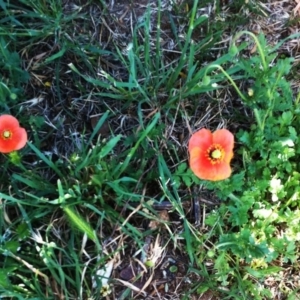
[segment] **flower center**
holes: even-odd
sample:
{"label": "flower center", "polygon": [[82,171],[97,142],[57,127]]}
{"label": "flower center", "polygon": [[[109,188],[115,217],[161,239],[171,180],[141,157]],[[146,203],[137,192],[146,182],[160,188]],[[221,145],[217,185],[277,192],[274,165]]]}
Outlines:
{"label": "flower center", "polygon": [[211,163],[214,164],[222,162],[224,158],[225,152],[222,146],[218,144],[214,144],[208,148],[207,152],[207,156]]}
{"label": "flower center", "polygon": [[218,149],[214,150],[211,154],[211,157],[215,159],[219,159],[222,155],[221,151]]}
{"label": "flower center", "polygon": [[9,130],[4,130],[1,135],[1,137],[5,140],[11,139],[12,137],[12,132]]}

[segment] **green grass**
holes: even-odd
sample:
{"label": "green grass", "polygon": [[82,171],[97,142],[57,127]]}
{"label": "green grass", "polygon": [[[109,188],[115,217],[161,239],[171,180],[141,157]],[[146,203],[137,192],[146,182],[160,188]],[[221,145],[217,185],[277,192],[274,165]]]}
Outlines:
{"label": "green grass", "polygon": [[[107,291],[119,299],[132,299],[153,292],[154,277],[163,278],[163,269],[169,280],[160,297],[172,296],[175,300],[212,295],[217,299],[273,299],[279,295],[284,299],[297,299],[299,293],[295,278],[286,271],[296,274],[299,270],[299,210],[298,135],[299,95],[294,94],[288,80],[294,72],[293,58],[280,58],[277,51],[288,39],[279,41],[277,46],[270,46],[264,36],[240,32],[227,48],[217,48],[223,33],[228,33],[230,21],[242,25],[248,10],[261,16],[262,10],[257,1],[237,1],[228,11],[239,12],[240,20],[229,14],[223,20],[203,13],[210,1],[183,2],[166,10],[164,1],[156,1],[157,9],[147,8],[131,3],[134,12],[124,7],[109,7],[104,0],[68,5],[60,1],[21,1],[17,4],[1,2],[0,51],[1,81],[0,88],[0,112],[15,115],[28,132],[29,140],[26,147],[18,152],[0,156],[0,294],[5,299],[102,299]],[[211,129],[228,128],[235,136],[235,156],[232,164],[234,172],[228,180],[213,183],[198,179],[189,168],[187,146],[191,134],[202,127]],[[216,1],[214,16],[221,14],[223,3]],[[254,42],[259,50],[250,56],[247,50]],[[272,293],[266,282],[271,279],[275,282]],[[240,37],[250,36],[251,42],[240,42]]]}

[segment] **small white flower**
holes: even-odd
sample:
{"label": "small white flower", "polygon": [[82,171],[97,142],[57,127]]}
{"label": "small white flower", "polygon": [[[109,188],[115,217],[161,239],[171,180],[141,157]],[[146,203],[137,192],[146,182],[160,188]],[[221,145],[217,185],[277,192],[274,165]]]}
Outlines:
{"label": "small white flower", "polygon": [[278,195],[283,189],[285,187],[281,184],[281,180],[276,178],[276,176],[275,176],[270,180],[270,184],[269,191],[271,192],[272,196],[272,200],[273,202],[277,202],[279,200]]}

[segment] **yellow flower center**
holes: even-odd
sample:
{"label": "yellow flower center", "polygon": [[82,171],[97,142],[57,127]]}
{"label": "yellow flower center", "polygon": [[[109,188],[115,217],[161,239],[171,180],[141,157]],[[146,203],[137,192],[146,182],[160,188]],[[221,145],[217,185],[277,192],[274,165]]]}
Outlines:
{"label": "yellow flower center", "polygon": [[4,130],[1,135],[1,137],[5,140],[11,139],[12,137],[12,132],[9,130]]}
{"label": "yellow flower center", "polygon": [[216,164],[222,162],[224,158],[225,154],[225,152],[222,146],[218,144],[214,144],[208,148],[207,152],[207,156],[210,161],[212,164]]}
{"label": "yellow flower center", "polygon": [[218,159],[222,156],[222,152],[218,149],[214,150],[211,154],[211,157],[214,159]]}

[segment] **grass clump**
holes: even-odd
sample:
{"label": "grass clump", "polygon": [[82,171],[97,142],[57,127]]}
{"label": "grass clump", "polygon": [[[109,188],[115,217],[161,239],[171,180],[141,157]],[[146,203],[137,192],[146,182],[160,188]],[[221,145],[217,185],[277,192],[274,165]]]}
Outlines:
{"label": "grass clump", "polygon": [[[298,133],[299,95],[294,93],[289,82],[295,62],[293,57],[282,58],[278,51],[288,39],[271,46],[263,34],[256,35],[247,31],[232,32],[231,44],[218,49],[229,29],[209,13],[209,4],[199,1],[174,3],[156,1],[147,5],[117,2],[109,5],[104,2],[21,1],[17,4],[3,3],[0,49],[2,70],[0,92],[2,114],[13,114],[27,130],[29,138],[26,148],[8,155],[1,154],[0,209],[0,292],[6,299],[101,299],[112,294],[119,299],[130,299],[136,297],[186,299],[190,297],[210,297],[214,299],[298,299],[297,281],[299,237],[297,228],[299,216],[298,204]],[[198,179],[189,168],[187,145],[192,132],[204,127],[209,129],[228,128],[235,136],[235,144],[232,176],[224,181],[211,182]],[[226,8],[245,14],[262,12],[260,3],[240,1]],[[213,14],[222,12],[224,5],[217,1]]]}

